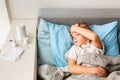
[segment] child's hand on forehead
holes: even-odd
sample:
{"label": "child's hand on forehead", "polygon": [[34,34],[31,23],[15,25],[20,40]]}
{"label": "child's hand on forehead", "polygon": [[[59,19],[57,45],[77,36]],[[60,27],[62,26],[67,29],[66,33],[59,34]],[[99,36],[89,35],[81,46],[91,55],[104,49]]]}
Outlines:
{"label": "child's hand on forehead", "polygon": [[72,37],[75,37],[78,33],[76,31],[78,26],[79,28],[79,25],[77,24],[75,24],[71,26],[70,32]]}
{"label": "child's hand on forehead", "polygon": [[71,34],[76,33],[77,27],[79,27],[79,25],[77,24],[75,24],[71,26],[70,31]]}
{"label": "child's hand on forehead", "polygon": [[76,36],[78,33],[76,32],[72,32],[71,34],[72,38]]}

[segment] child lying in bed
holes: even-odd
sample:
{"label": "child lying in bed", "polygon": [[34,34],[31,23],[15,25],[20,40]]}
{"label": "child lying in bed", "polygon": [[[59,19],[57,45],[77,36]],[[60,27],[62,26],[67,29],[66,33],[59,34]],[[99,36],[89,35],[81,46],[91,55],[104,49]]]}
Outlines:
{"label": "child lying in bed", "polygon": [[65,55],[66,59],[67,57],[68,62],[69,72],[75,74],[95,74],[101,77],[105,77],[107,74],[106,70],[100,66],[92,67],[87,67],[79,65],[76,64],[76,61],[78,57],[78,55],[86,54],[90,54],[94,53],[99,54],[103,54],[104,52],[104,46],[102,42],[100,40],[98,36],[98,35],[91,31],[86,23],[82,22],[83,23],[76,24],[71,26],[71,30],[70,30],[74,44],[71,48]]}
{"label": "child lying in bed", "polygon": [[[76,24],[71,27],[71,34],[73,38],[74,45],[71,48],[65,55],[68,60],[68,66],[64,67],[56,68],[58,67],[48,65],[46,64],[38,67],[38,72],[39,76],[45,80],[62,80],[65,75],[64,72],[68,72],[73,73],[67,80],[87,80],[82,78],[84,77],[85,78],[90,76],[91,79],[89,80],[99,80],[98,78],[106,77],[107,73],[106,69],[110,72],[114,71],[119,68],[120,70],[120,56],[114,58],[106,56],[103,56],[104,51],[104,47],[103,43],[99,40],[99,38],[96,34],[91,31],[90,30],[86,23],[79,23],[81,24]],[[76,74],[80,74],[81,75],[76,75]],[[92,74],[96,74],[96,75],[92,75]],[[101,77],[98,77],[99,75]],[[115,66],[113,65],[116,64]],[[69,70],[68,68],[69,66]],[[98,76],[96,76],[97,74]],[[108,79],[109,80],[109,76]],[[87,75],[84,75],[85,74]]]}

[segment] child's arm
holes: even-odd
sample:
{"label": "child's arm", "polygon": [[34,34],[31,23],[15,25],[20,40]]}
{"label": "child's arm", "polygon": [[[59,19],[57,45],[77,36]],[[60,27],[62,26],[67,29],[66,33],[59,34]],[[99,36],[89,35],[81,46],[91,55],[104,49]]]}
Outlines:
{"label": "child's arm", "polygon": [[68,58],[68,60],[69,72],[75,74],[95,74],[101,77],[105,77],[107,74],[106,70],[105,70],[101,67],[100,66],[96,67],[88,67],[77,65],[76,66],[76,61],[72,59]]}
{"label": "child's arm", "polygon": [[70,30],[72,34],[74,32],[75,32],[79,33],[85,37],[91,40],[93,45],[101,49],[103,49],[103,48],[102,44],[97,34],[88,29],[79,27],[78,24],[74,24],[76,25],[72,25]]}

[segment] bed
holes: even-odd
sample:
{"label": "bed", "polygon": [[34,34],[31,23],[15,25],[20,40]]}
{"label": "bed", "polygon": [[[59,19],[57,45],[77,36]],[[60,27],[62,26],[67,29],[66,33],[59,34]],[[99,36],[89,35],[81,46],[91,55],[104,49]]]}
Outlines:
{"label": "bed", "polygon": [[[58,51],[61,52],[56,48],[60,48],[55,46],[60,46],[61,44],[62,42],[65,43],[66,45],[62,45],[62,47],[64,46],[68,46],[66,47],[68,48],[64,47],[64,50],[68,50],[72,44],[73,43],[69,40],[69,44],[66,44],[66,42],[64,42],[66,40],[70,38],[68,33],[65,38],[66,31],[61,30],[61,33],[56,32],[56,31],[57,30],[52,28],[53,32],[54,31],[55,31],[57,35],[54,37],[58,40],[54,41],[54,39],[53,42],[56,42],[56,44],[52,43],[47,39],[52,37],[51,32],[46,32],[51,29],[51,27],[48,28],[43,26],[50,25],[52,25],[52,27],[59,26],[59,25],[61,26],[62,24],[62,28],[67,29],[69,32],[69,29],[70,25],[83,21],[91,25],[97,26],[102,28],[102,30],[101,31],[93,27],[93,30],[97,31],[95,32],[101,32],[97,34],[101,34],[99,36],[103,35],[102,32],[107,30],[108,32],[108,33],[104,33],[108,36],[105,36],[101,38],[103,41],[104,43],[104,40],[107,41],[106,43],[105,41],[105,46],[106,44],[108,45],[110,43],[107,43],[108,41],[108,39],[112,39],[110,37],[114,36],[112,40],[110,41],[111,43],[115,41],[114,50],[113,50],[108,47],[109,50],[112,50],[107,53],[106,51],[106,55],[114,57],[119,56],[120,38],[119,40],[120,32],[120,9],[74,9],[66,8],[68,9],[62,8],[43,8],[39,10],[38,27],[38,34],[37,38],[38,45],[38,66],[44,65],[45,64],[49,64],[46,66],[50,69],[51,68],[51,72],[55,72],[53,71],[58,69],[55,66],[59,67],[67,65],[67,63],[60,63],[64,57],[64,56],[62,55],[66,52],[62,52],[63,54],[61,55],[57,54],[59,55],[52,54],[51,52],[55,49],[57,50],[55,53],[58,53]],[[83,80],[87,80],[88,78],[91,80],[95,80],[93,79],[100,80],[106,80],[113,79],[118,80],[120,77],[119,72],[120,74],[120,65],[119,67],[120,62],[119,59],[120,59],[119,57],[116,63],[118,63],[117,64],[113,66],[115,66],[117,65],[117,68],[113,71],[112,78],[111,76],[107,78],[101,78],[95,77],[91,75],[87,75],[87,79],[86,76],[82,75],[83,76],[75,79],[76,75],[72,75],[72,78],[65,79],[68,80],[76,80],[80,79]],[[61,80],[63,79],[63,75],[61,76],[56,78],[52,76],[53,77],[48,77],[44,80]],[[111,24],[114,26],[118,26],[116,27],[117,31],[113,31],[114,27],[111,29],[107,27],[105,30],[104,26],[110,26]],[[40,74],[42,71],[43,73],[45,68],[40,68],[41,71]],[[57,61],[57,59],[61,56],[63,56],[62,58],[59,58],[61,60]],[[64,40],[64,41],[63,41],[62,40],[63,35],[64,35]],[[112,52],[116,53],[114,55],[108,53],[114,53]],[[39,22],[43,22],[47,24],[45,24],[41,23]],[[41,28],[40,30],[41,24],[43,28]],[[46,33],[41,32],[41,30],[45,32]],[[42,40],[38,40],[40,37],[41,39]],[[56,56],[51,56],[51,54],[54,55]],[[62,50],[63,50],[63,48],[59,49]],[[113,32],[117,32],[113,34]],[[110,33],[112,35],[108,35]],[[52,74],[54,73],[50,73],[48,74]],[[61,28],[57,28],[59,29],[62,29]],[[117,22],[117,23],[115,22],[116,20]],[[50,47],[51,45],[52,47],[52,48]],[[62,61],[65,62],[65,60]],[[41,75],[44,76],[44,75],[45,74]],[[68,73],[67,77],[69,75]],[[62,37],[57,37],[60,36]],[[59,42],[60,44],[58,44]],[[57,58],[55,57],[57,56]],[[52,66],[52,68],[50,67]],[[58,75],[57,73],[56,75]],[[41,20],[42,18],[42,21]],[[44,30],[45,29],[47,30]],[[48,35],[49,34],[51,35]],[[50,40],[52,41],[51,39]],[[44,47],[46,48],[43,48]],[[106,48],[107,50],[107,47]],[[52,59],[54,60],[51,60]]]}

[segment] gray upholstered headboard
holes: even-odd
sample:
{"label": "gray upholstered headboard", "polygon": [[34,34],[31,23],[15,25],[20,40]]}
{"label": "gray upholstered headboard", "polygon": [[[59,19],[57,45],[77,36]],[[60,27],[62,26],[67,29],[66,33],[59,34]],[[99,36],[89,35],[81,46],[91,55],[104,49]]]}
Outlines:
{"label": "gray upholstered headboard", "polygon": [[43,18],[49,21],[54,22],[60,24],[64,24],[69,25],[82,21],[87,22],[89,24],[102,24],[116,20],[119,22],[119,29],[118,29],[120,32],[120,9],[78,9],[80,8],[76,9],[72,8],[73,9],[69,8],[42,8],[41,10],[40,8],[39,14],[39,18]]}

